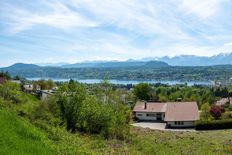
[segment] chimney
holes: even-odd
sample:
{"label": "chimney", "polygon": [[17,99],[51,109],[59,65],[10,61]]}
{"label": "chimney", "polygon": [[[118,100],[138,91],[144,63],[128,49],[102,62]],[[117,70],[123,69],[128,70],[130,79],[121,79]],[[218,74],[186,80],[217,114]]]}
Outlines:
{"label": "chimney", "polygon": [[147,109],[147,103],[148,102],[144,101],[144,109]]}

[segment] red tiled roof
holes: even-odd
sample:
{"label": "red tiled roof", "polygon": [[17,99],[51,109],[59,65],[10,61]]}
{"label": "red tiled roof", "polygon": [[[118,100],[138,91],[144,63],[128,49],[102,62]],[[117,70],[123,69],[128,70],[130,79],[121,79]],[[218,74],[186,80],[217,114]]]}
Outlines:
{"label": "red tiled roof", "polygon": [[199,114],[198,107],[196,102],[177,102],[175,103],[169,103],[167,107],[167,110],[165,114],[165,121],[192,121],[199,120]]}

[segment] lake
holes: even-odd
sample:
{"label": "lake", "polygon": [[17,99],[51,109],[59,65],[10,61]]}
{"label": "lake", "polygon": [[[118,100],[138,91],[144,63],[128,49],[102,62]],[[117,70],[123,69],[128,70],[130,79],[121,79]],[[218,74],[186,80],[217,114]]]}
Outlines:
{"label": "lake", "polygon": [[[124,85],[131,84],[135,85],[141,83],[148,83],[152,84],[159,83],[173,85],[179,84],[183,84],[187,83],[188,86],[199,85],[212,85],[212,82],[208,81],[165,81],[149,80],[145,81],[147,80],[109,80],[110,83],[115,84],[122,84]],[[100,79],[76,79],[74,78],[72,79],[81,83],[93,84],[102,82],[104,80]],[[42,79],[46,80],[50,79],[56,82],[66,82],[70,80],[71,79],[54,78],[44,78]],[[41,80],[41,78],[26,78],[29,80],[34,81]]]}

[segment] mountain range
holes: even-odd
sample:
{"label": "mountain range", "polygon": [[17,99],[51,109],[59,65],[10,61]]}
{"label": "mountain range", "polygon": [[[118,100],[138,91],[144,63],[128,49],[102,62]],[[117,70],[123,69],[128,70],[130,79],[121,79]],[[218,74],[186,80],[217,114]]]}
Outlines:
{"label": "mountain range", "polygon": [[8,71],[12,77],[18,76],[28,78],[45,78],[68,79],[74,78],[77,79],[105,79],[106,77],[110,79],[121,80],[162,80],[171,81],[175,80],[180,81],[209,81],[220,80],[227,81],[231,79],[232,75],[232,65],[224,65],[202,66],[171,66],[164,62],[158,61],[129,61],[124,62],[119,62],[83,63],[75,64],[72,66],[52,67],[50,66],[43,67],[36,65],[32,64],[28,64],[18,63],[8,67],[0,68],[0,72],[3,71],[5,72]]}
{"label": "mountain range", "polygon": [[63,68],[114,68],[121,67],[125,68],[146,66],[151,67],[165,67],[170,66],[166,63],[161,61],[152,60],[150,61],[131,61],[118,61],[100,62],[89,62],[79,63],[66,65],[60,66]]}
{"label": "mountain range", "polygon": [[105,60],[99,61],[86,61],[84,62],[71,64],[63,62],[61,63],[42,63],[36,65],[41,66],[59,67],[66,68],[75,68],[96,67],[113,67],[124,66],[131,67],[131,65],[136,67],[144,64],[144,62],[155,61],[163,62],[168,64],[172,66],[203,66],[224,65],[232,65],[232,53],[219,53],[221,54],[210,56],[206,56],[186,55],[182,55],[171,57],[167,56],[163,57],[148,57],[140,59],[129,59],[126,61],[118,61],[114,60],[110,61],[103,61]]}
{"label": "mountain range", "polygon": [[169,65],[176,66],[205,66],[222,65],[231,65],[232,63],[232,53],[222,53],[220,54],[208,57],[206,56],[202,56],[188,55],[184,55],[172,57],[168,57],[156,58],[156,60],[165,62],[169,64]]}
{"label": "mountain range", "polygon": [[126,62],[99,62],[79,63],[66,65],[58,66],[41,66],[33,64],[29,64],[19,63],[14,64],[8,67],[0,68],[0,70],[9,71],[16,71],[33,70],[37,70],[47,68],[64,68],[62,69],[69,68],[123,68],[142,67],[147,67],[158,68],[167,67],[169,66],[167,63],[159,61],[150,61],[146,62],[142,61],[130,62],[124,61]]}

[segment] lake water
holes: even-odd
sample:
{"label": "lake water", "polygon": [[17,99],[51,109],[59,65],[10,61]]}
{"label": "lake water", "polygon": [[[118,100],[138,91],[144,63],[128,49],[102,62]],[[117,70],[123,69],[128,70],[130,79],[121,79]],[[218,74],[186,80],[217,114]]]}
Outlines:
{"label": "lake water", "polygon": [[[188,86],[199,85],[212,85],[212,82],[206,81],[185,81],[165,81],[149,80],[150,81],[142,80],[109,80],[110,83],[115,84],[122,84],[124,85],[131,84],[135,85],[141,83],[148,83],[152,84],[159,83],[173,85],[179,84],[183,84],[187,83]],[[76,78],[72,79],[81,83],[93,84],[102,82],[104,80],[98,79],[74,79]],[[43,78],[45,80],[51,79],[52,80],[56,82],[66,82],[70,80],[71,79],[54,78]],[[28,80],[35,81],[40,80],[41,78],[27,78]]]}

